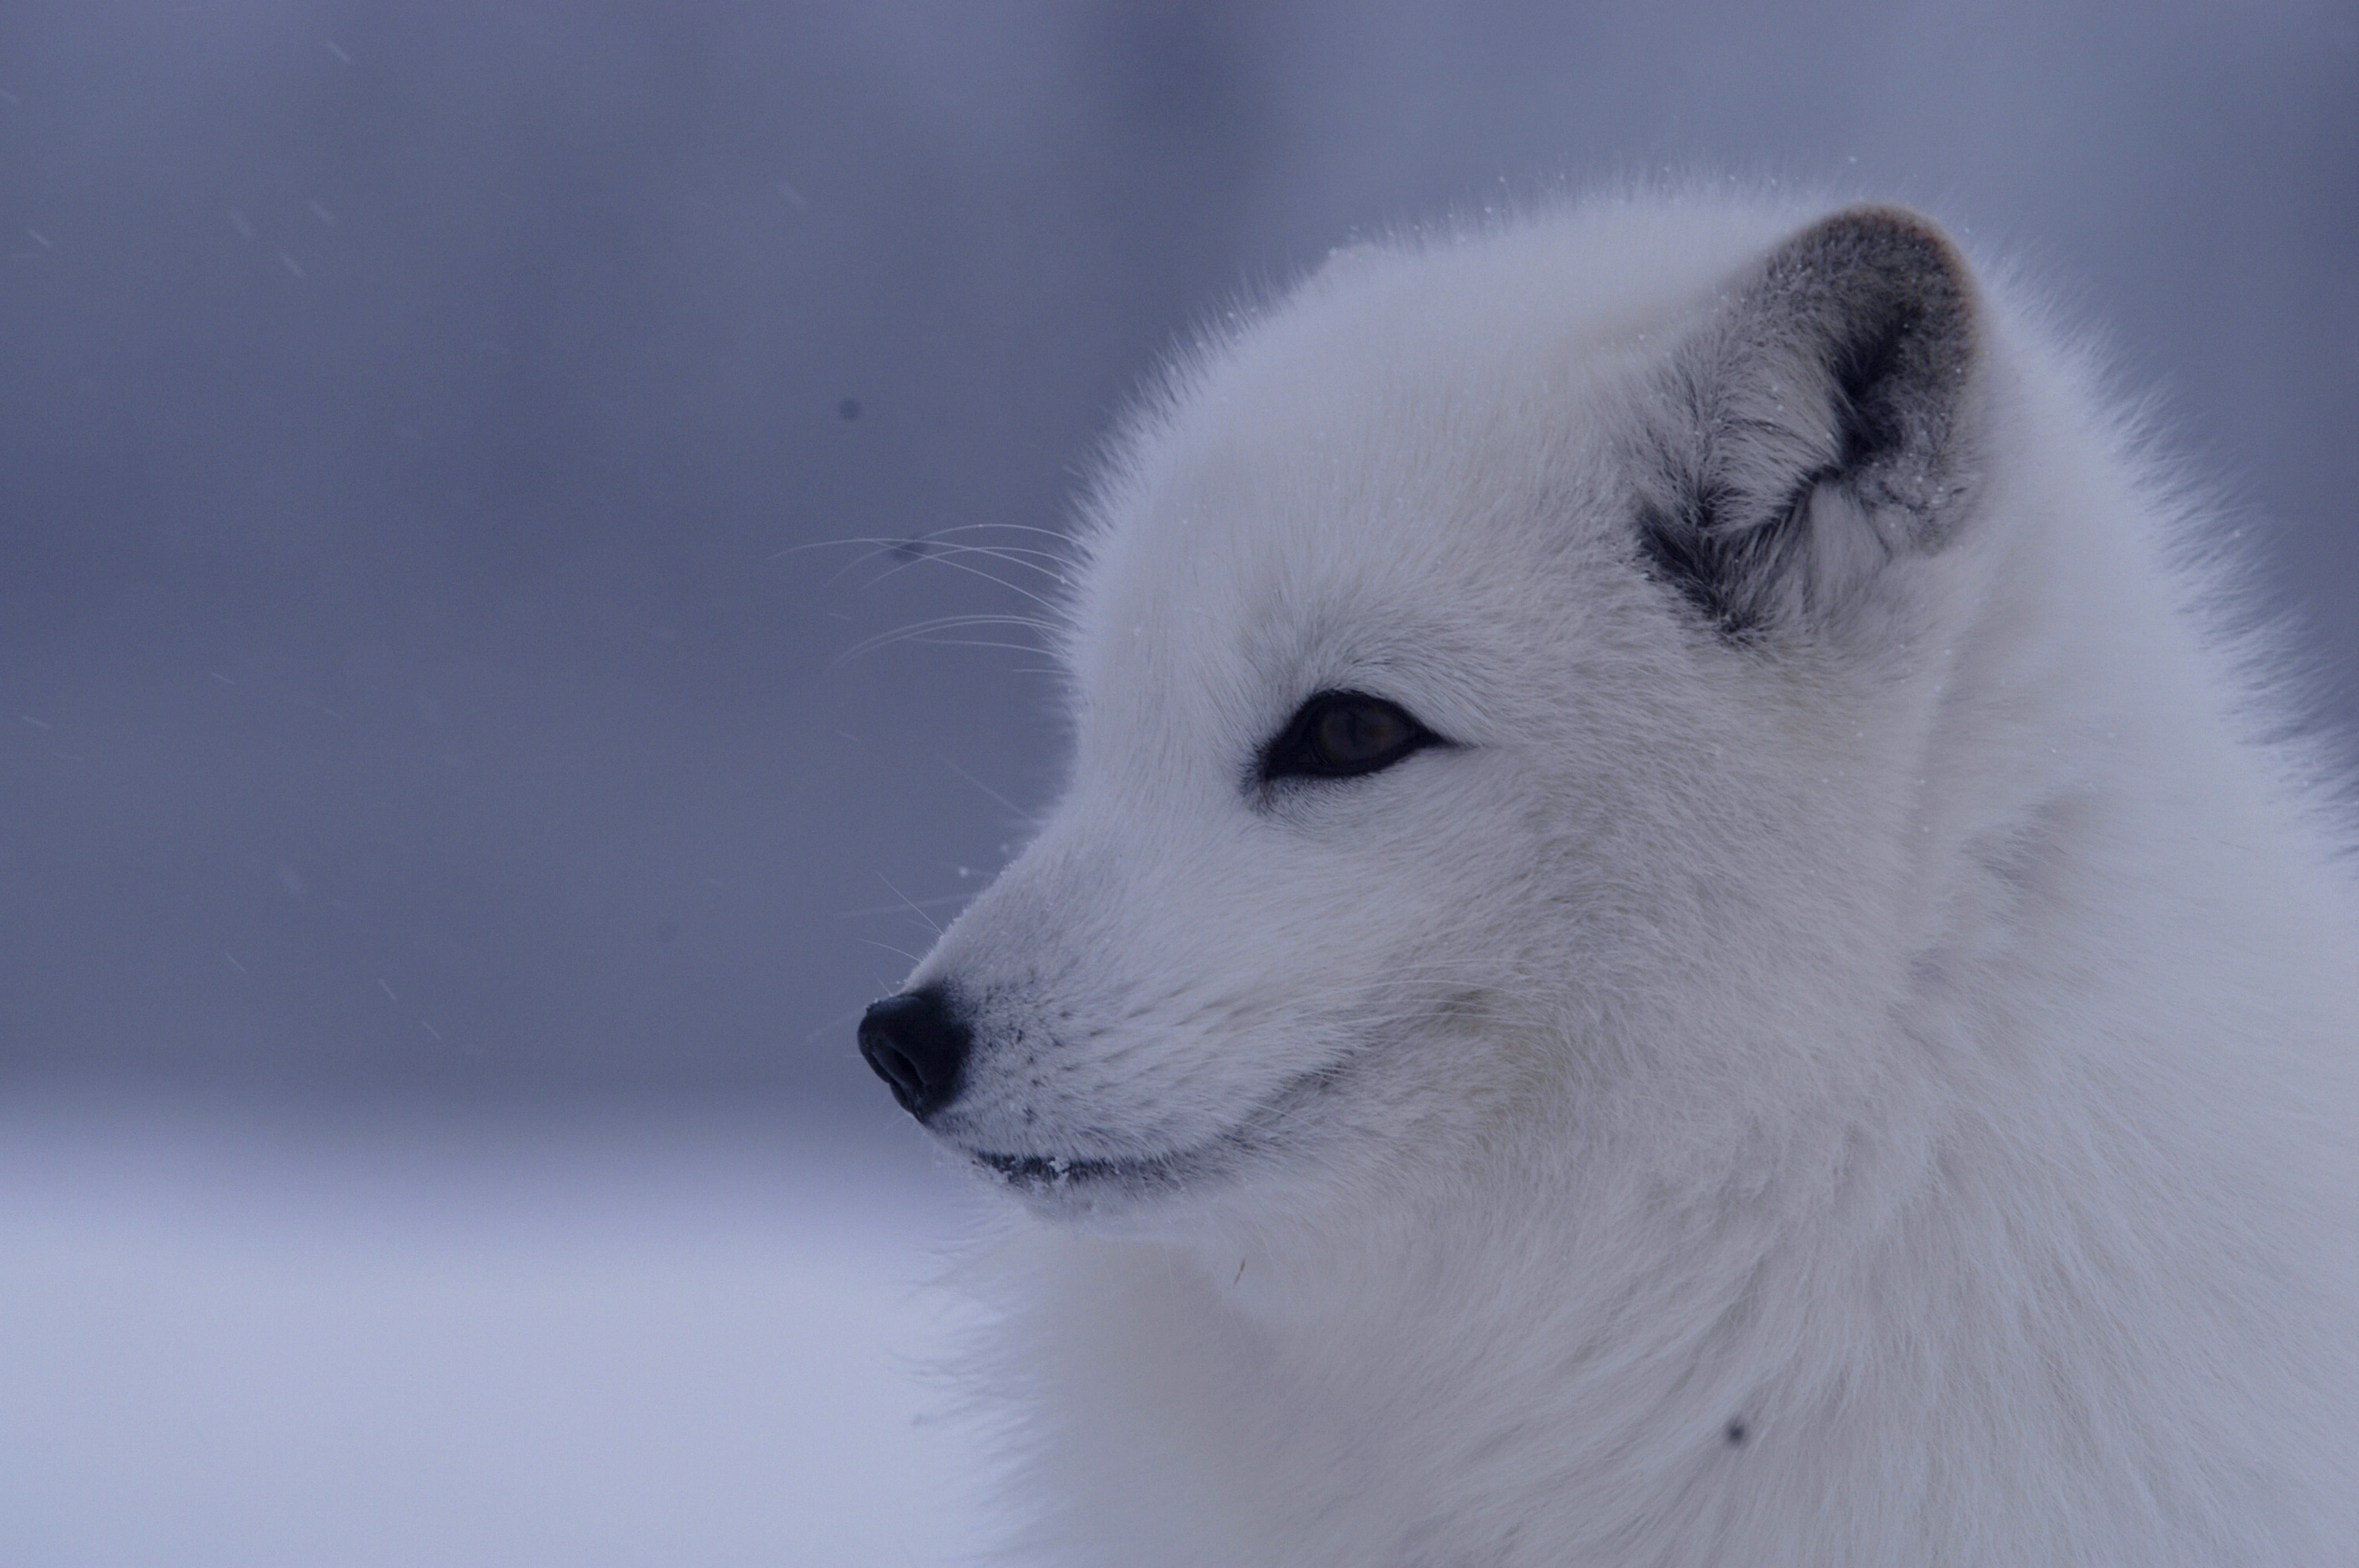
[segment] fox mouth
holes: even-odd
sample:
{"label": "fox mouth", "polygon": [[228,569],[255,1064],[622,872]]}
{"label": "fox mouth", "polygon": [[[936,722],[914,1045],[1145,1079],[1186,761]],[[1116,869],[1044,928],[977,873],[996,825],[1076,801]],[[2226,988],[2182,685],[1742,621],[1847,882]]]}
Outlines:
{"label": "fox mouth", "polygon": [[961,1152],[1017,1195],[1051,1206],[1075,1200],[1093,1208],[1102,1197],[1147,1198],[1214,1183],[1256,1157],[1268,1155],[1284,1146],[1302,1114],[1334,1088],[1343,1074],[1337,1066],[1304,1074],[1288,1083],[1238,1124],[1195,1146],[1165,1153],[1127,1157],[1018,1154],[962,1147]]}
{"label": "fox mouth", "polygon": [[1118,1188],[1135,1192],[1179,1185],[1188,1173],[1181,1167],[1201,1167],[1202,1160],[1190,1155],[1163,1156],[1133,1160],[1008,1154],[971,1151],[971,1159],[1011,1187],[1028,1195],[1048,1195],[1075,1189]]}

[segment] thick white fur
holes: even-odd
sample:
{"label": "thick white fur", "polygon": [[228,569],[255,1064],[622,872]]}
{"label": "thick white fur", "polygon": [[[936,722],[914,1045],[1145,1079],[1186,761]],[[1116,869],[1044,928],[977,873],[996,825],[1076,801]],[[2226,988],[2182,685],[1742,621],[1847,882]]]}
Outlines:
{"label": "thick white fur", "polygon": [[[1005,1309],[993,1361],[1031,1512],[1024,1559],[1111,1565],[2182,1564],[2359,1563],[2359,930],[2336,830],[2285,753],[2255,741],[2256,686],[2195,612],[2207,568],[2169,566],[2194,524],[2140,465],[2078,360],[1983,282],[1974,502],[1936,550],[1897,557],[1848,622],[1761,643],[1719,637],[1647,572],[1632,545],[1628,452],[1664,365],[1807,212],[1646,199],[1355,253],[1183,367],[1118,445],[1097,488],[1070,648],[1078,749],[1070,789],[1030,847],[951,929],[912,981],[946,985],[976,1031],[964,1094],[929,1124],[954,1150],[1057,1161],[1077,1174],[1015,1184],[1019,1216],[971,1272]],[[1454,742],[1362,779],[1257,788],[1255,752],[1311,692],[1378,693]]]}

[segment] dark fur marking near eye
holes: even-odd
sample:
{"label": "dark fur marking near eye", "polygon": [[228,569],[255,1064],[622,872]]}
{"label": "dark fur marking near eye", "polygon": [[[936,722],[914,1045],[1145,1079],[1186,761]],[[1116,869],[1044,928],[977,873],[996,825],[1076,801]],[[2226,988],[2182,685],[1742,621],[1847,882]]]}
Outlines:
{"label": "dark fur marking near eye", "polygon": [[1724,1430],[1723,1434],[1726,1444],[1731,1446],[1740,1446],[1745,1442],[1747,1435],[1747,1428],[1742,1419],[1731,1421]]}

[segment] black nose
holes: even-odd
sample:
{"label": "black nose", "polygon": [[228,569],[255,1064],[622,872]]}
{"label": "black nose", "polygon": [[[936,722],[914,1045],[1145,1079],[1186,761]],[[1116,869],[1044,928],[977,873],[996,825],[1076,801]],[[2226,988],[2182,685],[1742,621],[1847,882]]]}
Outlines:
{"label": "black nose", "polygon": [[877,1001],[868,1009],[857,1031],[861,1053],[875,1071],[887,1083],[901,1107],[922,1121],[957,1096],[972,1032],[955,1017],[941,989],[930,986]]}

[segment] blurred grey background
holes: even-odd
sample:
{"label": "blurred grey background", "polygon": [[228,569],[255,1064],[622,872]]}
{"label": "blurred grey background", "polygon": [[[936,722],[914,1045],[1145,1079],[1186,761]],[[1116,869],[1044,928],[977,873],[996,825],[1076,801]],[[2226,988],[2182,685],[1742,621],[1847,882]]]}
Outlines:
{"label": "blurred grey background", "polygon": [[[2158,394],[2169,444],[2223,488],[2277,608],[2300,617],[2321,716],[2359,718],[2359,13],[2345,0],[2205,5],[1940,4],[965,4],[953,0],[592,0],[589,3],[14,0],[0,8],[0,1088],[64,1083],[470,1102],[778,1097],[885,1126],[897,1115],[852,1051],[851,1022],[1016,841],[1058,775],[1052,685],[1020,649],[864,641],[941,616],[1023,613],[1024,599],[911,548],[798,547],[991,524],[1061,527],[1075,475],[1127,393],[1204,312],[1284,281],[1355,232],[1664,167],[1723,170],[1919,201],[2029,270],[2113,350],[2120,385]],[[949,639],[1021,643],[1020,629],[987,626]]]}

